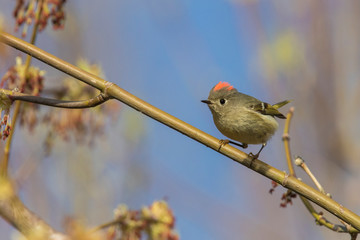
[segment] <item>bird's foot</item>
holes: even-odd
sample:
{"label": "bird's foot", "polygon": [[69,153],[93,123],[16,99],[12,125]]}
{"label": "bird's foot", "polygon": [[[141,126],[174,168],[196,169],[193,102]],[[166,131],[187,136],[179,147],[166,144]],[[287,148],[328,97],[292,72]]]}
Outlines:
{"label": "bird's foot", "polygon": [[251,160],[250,161],[249,167],[250,169],[255,159],[257,159],[259,156],[259,152],[256,154],[254,155],[251,151],[248,155],[248,156]]}
{"label": "bird's foot", "polygon": [[243,148],[246,149],[248,146],[248,144],[244,143],[240,143],[229,140],[229,144],[230,143]]}
{"label": "bird's foot", "polygon": [[251,152],[247,155],[253,160],[254,160],[258,158],[259,157],[259,153],[255,154],[255,155]]}
{"label": "bird's foot", "polygon": [[218,150],[219,152],[221,148],[225,145],[230,143],[230,140],[226,139],[222,139],[218,142],[220,143]]}
{"label": "bird's foot", "polygon": [[266,143],[263,143],[261,148],[258,152],[258,153],[254,155],[251,151],[248,155],[251,159],[251,161],[249,165],[249,168],[251,168],[252,164],[256,158],[257,160],[261,152],[264,148],[266,145]]}
{"label": "bird's foot", "polygon": [[231,143],[229,144],[233,144],[240,147],[244,148],[244,149],[248,147],[248,144],[242,143],[238,143],[227,139],[223,139],[219,141],[220,145],[218,149],[219,152],[221,148],[225,145]]}

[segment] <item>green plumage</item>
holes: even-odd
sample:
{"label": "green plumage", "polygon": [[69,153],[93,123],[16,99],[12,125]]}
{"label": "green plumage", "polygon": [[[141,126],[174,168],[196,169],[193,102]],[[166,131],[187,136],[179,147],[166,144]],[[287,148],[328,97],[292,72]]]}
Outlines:
{"label": "green plumage", "polygon": [[264,102],[255,105],[255,106],[252,107],[254,111],[260,112],[261,113],[265,115],[269,115],[283,119],[287,119],[286,118],[282,113],[280,113],[277,109],[285,105],[291,101],[292,100],[287,100],[271,105],[267,103],[262,103]]}
{"label": "green plumage", "polygon": [[286,100],[281,102],[280,102],[273,105],[272,106],[273,108],[278,109],[287,104],[291,102],[293,100]]}

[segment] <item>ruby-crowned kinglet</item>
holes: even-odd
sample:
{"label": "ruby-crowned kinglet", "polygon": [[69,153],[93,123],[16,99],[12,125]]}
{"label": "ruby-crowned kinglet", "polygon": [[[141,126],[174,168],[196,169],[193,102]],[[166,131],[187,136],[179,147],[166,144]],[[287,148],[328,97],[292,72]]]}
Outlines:
{"label": "ruby-crowned kinglet", "polygon": [[229,143],[237,145],[244,148],[247,148],[248,144],[263,144],[257,155],[249,154],[253,159],[256,159],[268,141],[278,128],[278,124],[274,117],[285,119],[287,118],[276,109],[280,108],[291,101],[286,100],[273,105],[261,101],[251,96],[239,92],[227,82],[220,82],[212,88],[210,92],[207,100],[202,100],[202,102],[207,104],[212,113],[214,122],[218,130],[227,137],[233,140],[240,142],[241,144],[228,140],[221,140],[222,145]]}

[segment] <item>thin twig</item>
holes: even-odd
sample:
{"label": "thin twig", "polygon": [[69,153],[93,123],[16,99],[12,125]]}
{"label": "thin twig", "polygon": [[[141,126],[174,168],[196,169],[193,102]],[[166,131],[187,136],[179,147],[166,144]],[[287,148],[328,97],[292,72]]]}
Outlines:
{"label": "thin twig", "polygon": [[[9,158],[12,141],[14,132],[16,128],[16,124],[17,120],[21,107],[21,102],[16,102],[15,105],[11,124],[12,128],[11,130],[4,149],[4,156],[0,166],[0,172],[2,176],[7,176],[9,162]],[[39,19],[42,11],[43,1],[44,0],[40,0],[39,2],[38,0],[38,5],[36,14],[35,18],[35,22],[32,33],[30,43],[33,44],[35,43],[39,25]],[[28,70],[30,66],[32,57],[30,54],[28,54],[26,60],[24,73],[24,77],[23,82],[19,85],[22,86],[26,82],[26,78],[28,74]]]}
{"label": "thin twig", "polygon": [[94,107],[105,102],[110,99],[109,95],[105,94],[106,93],[101,93],[95,97],[90,99],[79,101],[68,101],[46,98],[11,91],[10,90],[0,89],[0,94],[6,94],[9,98],[10,100],[15,101],[17,100],[22,101],[34,103],[44,105],[60,108],[67,108],[74,109],[89,108]]}
{"label": "thin twig", "polygon": [[323,215],[323,214],[317,212],[312,205],[308,200],[302,197],[300,198],[307,209],[315,219],[317,224],[322,225],[333,231],[341,233],[358,233],[358,231],[356,229],[352,228],[350,229],[345,226],[341,225],[335,224],[327,220]]}
{"label": "thin twig", "polygon": [[[359,231],[348,224],[345,226],[335,224],[327,220],[322,214],[317,212],[309,201],[304,197],[300,194],[300,198],[304,205],[310,213],[315,219],[318,224],[326,227],[331,230],[341,233],[358,233]],[[287,162],[291,176],[296,176],[293,166],[293,162],[291,160],[290,139],[289,130],[290,122],[292,118],[295,108],[291,107],[288,114],[287,113],[287,118],[284,129],[283,138],[284,143]],[[319,183],[307,167],[305,164],[305,167],[308,171],[308,175],[313,177],[311,177],[320,190],[323,195],[325,195],[325,192]],[[304,162],[301,158],[297,157],[295,160],[295,164],[298,165],[304,164]]]}
{"label": "thin twig", "polygon": [[301,167],[308,175],[310,178],[314,183],[321,193],[326,194],[325,190],[324,189],[316,178],[312,173],[308,167],[305,162],[300,156],[296,157],[295,162],[296,165]]}
{"label": "thin twig", "polygon": [[282,138],[284,143],[285,151],[287,163],[289,170],[290,175],[296,177],[296,176],[293,165],[292,160],[290,148],[290,137],[289,133],[290,129],[290,123],[294,113],[294,107],[291,107],[286,117],[283,136]]}
{"label": "thin twig", "polygon": [[[143,228],[146,224],[155,223],[169,224],[169,223],[160,219],[144,218],[136,220],[131,220],[131,227],[134,228],[138,227],[139,228]],[[95,232],[118,224],[125,225],[129,225],[129,221],[124,217],[120,217],[120,218],[110,221],[111,222],[104,223],[95,227],[90,230],[91,232]]]}
{"label": "thin twig", "polygon": [[106,228],[110,227],[114,225],[122,223],[124,219],[120,218],[121,219],[116,219],[106,223],[100,225],[95,227],[94,228],[89,231],[91,232],[95,232],[103,229]]}

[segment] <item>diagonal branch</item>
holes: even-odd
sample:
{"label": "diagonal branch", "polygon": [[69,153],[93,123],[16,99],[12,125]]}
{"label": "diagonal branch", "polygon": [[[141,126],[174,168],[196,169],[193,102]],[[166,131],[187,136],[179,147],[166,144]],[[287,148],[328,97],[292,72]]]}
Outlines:
{"label": "diagonal branch", "polygon": [[[49,65],[50,65],[96,88],[114,98],[152,118],[216,151],[219,149],[220,144],[218,139],[171,115],[157,108],[124,90],[113,83],[104,80],[72,65],[28,43],[6,33],[0,34],[0,40],[6,44],[27,53]],[[297,179],[259,160],[253,160],[249,158],[247,154],[234,147],[225,144],[219,151],[220,153],[245,166],[250,166],[251,169],[264,176],[303,196],[313,202],[350,224],[358,230],[360,230],[360,217],[332,199]]]}
{"label": "diagonal branch", "polygon": [[4,94],[8,96],[10,100],[14,101],[18,100],[28,102],[44,105],[60,108],[67,108],[74,109],[89,108],[97,106],[105,102],[110,99],[110,96],[104,93],[101,93],[93,98],[85,100],[79,101],[67,101],[47,98],[25,94],[4,89],[0,89],[0,94]]}

